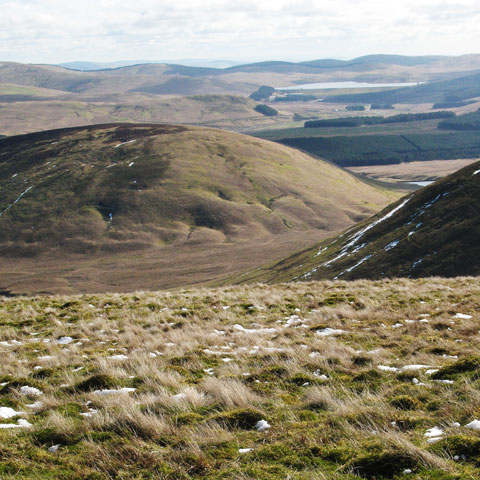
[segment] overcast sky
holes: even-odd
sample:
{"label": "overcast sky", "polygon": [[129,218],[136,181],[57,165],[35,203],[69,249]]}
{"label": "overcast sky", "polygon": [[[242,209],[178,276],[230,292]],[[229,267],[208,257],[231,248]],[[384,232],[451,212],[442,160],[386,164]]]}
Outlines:
{"label": "overcast sky", "polygon": [[302,60],[324,58],[348,59],[371,53],[387,53],[413,55],[436,54],[457,55],[480,52],[480,2],[476,0],[441,1],[437,0],[195,0],[167,0],[0,0],[0,60],[39,63],[56,63],[77,60],[106,61],[144,59],[165,60],[184,58],[226,59],[239,61],[280,60]]}

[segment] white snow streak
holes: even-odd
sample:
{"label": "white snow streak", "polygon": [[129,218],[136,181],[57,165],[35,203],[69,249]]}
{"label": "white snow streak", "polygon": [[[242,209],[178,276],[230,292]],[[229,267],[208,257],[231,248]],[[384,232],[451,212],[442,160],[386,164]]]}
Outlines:
{"label": "white snow streak", "polygon": [[32,186],[29,187],[17,197],[17,199],[13,202],[6,208],[1,212],[0,211],[0,216],[1,216],[7,211],[15,204],[29,191],[34,187]]}

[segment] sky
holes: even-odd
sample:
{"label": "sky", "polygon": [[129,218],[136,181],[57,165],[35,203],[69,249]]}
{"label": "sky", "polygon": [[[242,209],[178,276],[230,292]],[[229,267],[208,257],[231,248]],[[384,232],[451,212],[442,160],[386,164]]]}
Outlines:
{"label": "sky", "polygon": [[58,63],[79,60],[101,62],[124,60],[173,60],[181,58],[224,59],[240,62],[271,60],[303,61],[324,58],[349,59],[368,54],[381,53],[411,55],[459,55],[480,52],[480,2],[476,0],[294,0],[181,0],[177,2],[160,0],[0,0],[0,61],[15,61],[29,63]]}

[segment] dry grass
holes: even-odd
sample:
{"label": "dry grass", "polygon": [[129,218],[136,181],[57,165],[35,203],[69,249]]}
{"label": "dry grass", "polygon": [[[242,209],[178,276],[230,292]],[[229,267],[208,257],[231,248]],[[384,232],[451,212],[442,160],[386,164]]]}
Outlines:
{"label": "dry grass", "polygon": [[[431,479],[478,478],[480,455],[473,447],[480,435],[464,426],[480,416],[480,393],[476,361],[480,304],[480,289],[477,278],[461,278],[449,280],[325,282],[267,286],[247,286],[162,293],[115,294],[96,296],[3,299],[0,308],[1,337],[0,358],[2,369],[0,403],[22,413],[1,423],[15,423],[21,417],[33,424],[30,428],[0,431],[5,447],[1,448],[0,478],[85,478],[240,479],[351,480],[362,477]],[[408,367],[421,364],[435,370],[450,365],[449,383],[440,383],[423,367]],[[425,432],[435,426],[444,430],[438,443],[428,444]],[[259,419],[267,420],[271,428],[261,433],[254,428]],[[36,387],[43,394],[26,396],[22,386]],[[453,459],[459,442],[464,446],[465,458]],[[322,336],[325,327],[344,331],[336,335]],[[72,337],[70,343],[57,343],[61,337]],[[57,452],[47,451],[53,445],[60,445]],[[456,313],[472,316],[468,318],[455,318]]]}

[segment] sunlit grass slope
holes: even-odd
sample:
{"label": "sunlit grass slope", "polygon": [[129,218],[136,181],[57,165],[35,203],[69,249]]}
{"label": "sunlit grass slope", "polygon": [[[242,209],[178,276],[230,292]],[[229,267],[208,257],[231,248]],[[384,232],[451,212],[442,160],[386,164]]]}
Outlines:
{"label": "sunlit grass slope", "polygon": [[2,299],[0,306],[0,475],[2,479],[156,479],[347,480],[374,479],[457,480],[480,478],[480,448],[479,341],[480,289],[477,278],[445,280],[413,280],[304,283],[273,286],[243,286],[212,290],[191,290],[175,293],[147,293]]}
{"label": "sunlit grass slope", "polygon": [[240,280],[260,279],[274,281],[320,279],[320,278],[345,279],[399,277],[412,277],[474,275],[480,275],[480,162],[475,162],[459,171],[397,201],[372,218],[357,225],[343,234],[267,267],[245,274]]}
{"label": "sunlit grass slope", "polygon": [[[252,250],[267,239],[280,239],[287,234],[294,243],[297,233],[300,246],[308,234],[322,239],[330,232],[336,232],[374,213],[399,195],[367,184],[339,168],[284,146],[234,133],[204,128],[162,125],[103,125],[42,132],[0,140],[0,254],[5,258],[36,259],[50,255],[55,261],[52,269],[64,262],[69,266],[68,254],[83,257],[125,254],[130,260],[148,251],[170,247],[252,244]],[[179,270],[199,261],[192,249],[191,257],[183,257]],[[147,279],[145,283],[123,288],[153,288]],[[225,272],[220,270],[203,278],[209,281]],[[172,248],[166,256],[174,259],[177,252]],[[227,251],[227,257],[235,260],[235,255]],[[289,253],[296,248],[292,243]],[[78,267],[80,274],[86,270]]]}

